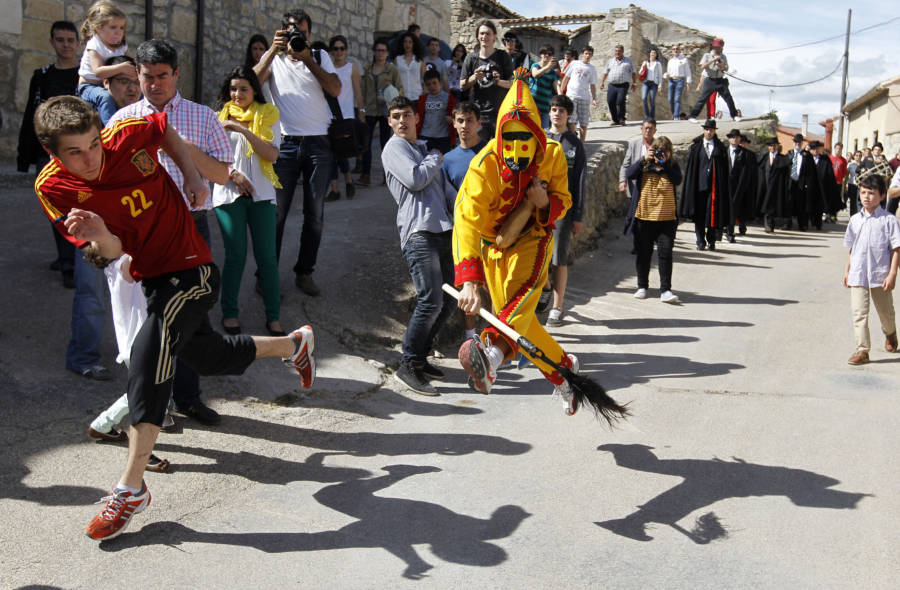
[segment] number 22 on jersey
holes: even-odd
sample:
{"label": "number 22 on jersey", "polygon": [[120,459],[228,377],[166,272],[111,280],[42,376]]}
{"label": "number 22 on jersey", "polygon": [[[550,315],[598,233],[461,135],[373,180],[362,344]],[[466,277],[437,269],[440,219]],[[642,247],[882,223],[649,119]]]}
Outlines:
{"label": "number 22 on jersey", "polygon": [[122,204],[129,207],[132,218],[136,218],[147,209],[153,205],[153,201],[148,201],[142,190],[136,189],[129,195],[124,196],[120,199]]}

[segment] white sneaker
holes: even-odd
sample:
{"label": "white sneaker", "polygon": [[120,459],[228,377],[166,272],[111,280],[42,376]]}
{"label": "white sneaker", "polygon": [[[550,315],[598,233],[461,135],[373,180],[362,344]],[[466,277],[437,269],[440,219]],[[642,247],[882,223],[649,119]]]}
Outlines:
{"label": "white sneaker", "polygon": [[647,289],[643,288],[638,288],[635,292],[633,296],[637,299],[646,299],[647,295]]}
{"label": "white sneaker", "polygon": [[736,122],[740,122],[744,119],[740,116],[736,116],[732,119]]}
{"label": "white sneaker", "polygon": [[562,325],[562,310],[558,308],[553,308],[550,312],[546,324],[549,327],[558,327]]}
{"label": "white sneaker", "polygon": [[668,303],[678,303],[680,298],[671,291],[672,290],[667,290],[661,294],[660,298],[661,302]]}
{"label": "white sneaker", "polygon": [[696,118],[692,117],[687,120],[691,123],[697,123],[699,122]]}
{"label": "white sneaker", "polygon": [[[561,385],[554,386],[554,395],[559,395],[563,403],[564,410],[567,415],[572,416],[577,412],[577,408],[575,407],[573,402],[574,398],[571,387],[568,381],[564,381]],[[578,373],[579,369],[579,363],[577,357],[573,354],[569,353],[567,356],[572,364],[571,370],[575,373]]]}

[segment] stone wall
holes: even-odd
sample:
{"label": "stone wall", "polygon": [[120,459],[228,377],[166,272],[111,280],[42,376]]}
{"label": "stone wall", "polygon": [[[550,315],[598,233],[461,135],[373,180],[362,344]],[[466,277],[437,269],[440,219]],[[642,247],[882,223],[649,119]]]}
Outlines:
{"label": "stone wall", "polygon": [[451,8],[449,0],[433,1],[411,0],[377,0],[376,5],[377,18],[375,30],[385,32],[393,32],[407,28],[409,24],[415,23],[421,27],[421,31],[428,35],[437,37],[449,43],[451,38],[450,21]]}
{"label": "stone wall", "polygon": [[[11,17],[0,29],[0,79],[8,81],[0,87],[0,103],[4,124],[0,134],[0,157],[14,156],[30,78],[34,70],[53,61],[54,56],[48,42],[50,24],[56,20],[72,20],[79,29],[90,3],[86,0],[21,0],[21,19]],[[199,100],[208,104],[213,103],[224,76],[230,68],[242,62],[249,36],[259,32],[270,38],[279,27],[283,12],[291,5],[276,0],[211,0],[206,2],[203,41],[203,82]],[[376,0],[305,0],[297,4],[310,14],[313,22],[312,37],[326,41],[334,34],[344,34],[350,40],[350,56],[359,60],[370,60],[376,16]],[[197,13],[195,0],[156,0],[153,4],[153,35],[170,40],[179,51],[179,90],[185,97],[194,99]],[[144,38],[146,18],[144,1],[119,0],[118,4],[128,16],[127,39],[132,52]],[[17,25],[17,30],[8,31]]]}

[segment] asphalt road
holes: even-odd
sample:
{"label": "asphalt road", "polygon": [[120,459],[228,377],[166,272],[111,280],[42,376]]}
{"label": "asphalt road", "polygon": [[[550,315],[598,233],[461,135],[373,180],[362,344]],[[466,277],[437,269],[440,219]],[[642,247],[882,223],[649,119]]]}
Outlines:
{"label": "asphalt road", "polygon": [[[847,292],[839,284],[846,252],[841,245],[845,217],[822,232],[764,234],[757,225],[735,245],[723,244],[716,253],[694,251],[691,228],[682,223],[676,244],[674,283],[681,305],[659,303],[654,267],[649,300],[636,300],[630,241],[608,230],[599,249],[572,266],[565,326],[553,331],[592,376],[633,409],[633,419],[612,432],[585,411],[568,418],[534,368],[504,371],[492,396],[469,392],[453,355],[458,340],[450,333],[438,363],[449,372],[435,399],[405,391],[390,375],[399,357],[396,339],[409,312],[407,279],[396,241],[392,202],[380,186],[327,206],[325,239],[317,277],[326,295],[314,300],[302,296],[284,276],[284,324],[313,323],[317,331],[320,377],[310,393],[277,362],[259,363],[241,378],[203,378],[205,397],[225,418],[216,429],[182,418],[180,433],[161,435],[157,453],[173,462],[173,473],[146,475],[154,500],[119,539],[97,545],[81,533],[123,466],[125,447],[90,442],[84,434],[91,419],[125,389],[122,367],[108,383],[88,382],[63,370],[71,297],[46,266],[51,257],[50,231],[27,188],[7,188],[0,271],[6,280],[0,296],[0,442],[7,450],[0,457],[0,587],[125,587],[381,588],[386,587],[501,588],[893,588],[900,573],[897,529],[900,517],[898,356],[882,352],[878,318],[872,318],[873,364],[857,368],[845,364],[854,347]],[[242,299],[246,329],[262,332],[262,302],[253,294],[248,272]],[[103,353],[111,362],[115,347],[109,327]]]}

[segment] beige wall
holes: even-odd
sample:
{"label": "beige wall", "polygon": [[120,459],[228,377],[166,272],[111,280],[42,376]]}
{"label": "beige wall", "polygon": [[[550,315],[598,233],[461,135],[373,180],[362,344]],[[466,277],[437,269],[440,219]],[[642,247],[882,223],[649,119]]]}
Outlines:
{"label": "beige wall", "polygon": [[844,139],[845,149],[859,149],[872,146],[876,140],[881,142],[885,149],[885,153],[892,157],[900,151],[900,81],[889,87],[888,91],[849,113]]}
{"label": "beige wall", "polygon": [[375,31],[397,31],[405,28],[412,23],[417,23],[424,34],[435,36],[450,44],[450,0],[427,1],[421,0],[376,0],[377,20]]}

